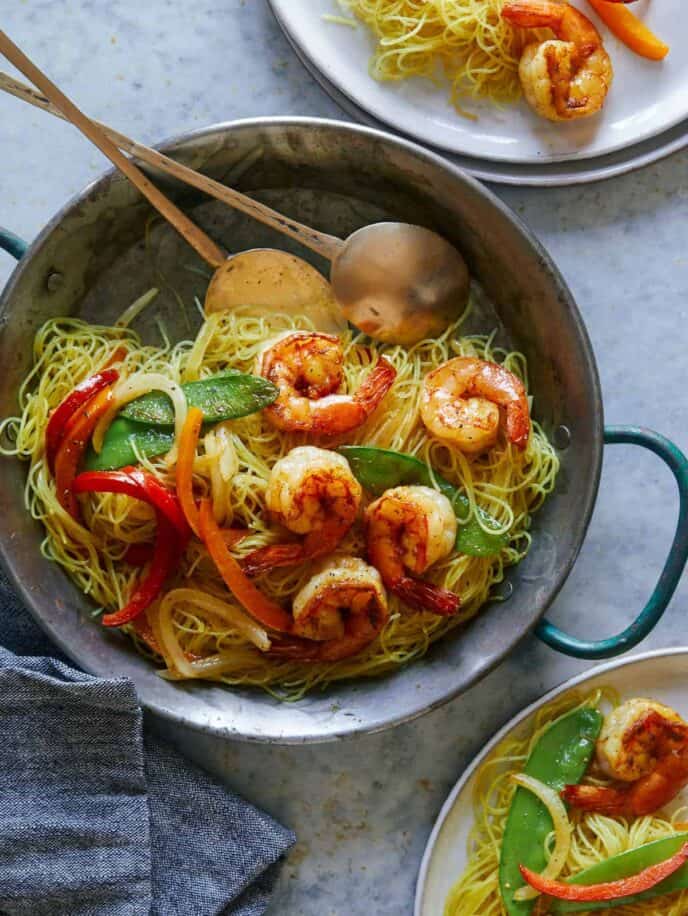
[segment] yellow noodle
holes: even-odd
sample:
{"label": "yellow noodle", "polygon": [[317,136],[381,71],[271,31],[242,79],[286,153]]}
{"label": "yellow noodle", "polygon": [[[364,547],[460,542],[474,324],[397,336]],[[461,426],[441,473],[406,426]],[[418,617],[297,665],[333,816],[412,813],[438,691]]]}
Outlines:
{"label": "yellow noodle", "polygon": [[[468,840],[468,863],[463,873],[451,889],[444,906],[444,916],[507,916],[499,891],[498,876],[500,850],[509,808],[515,787],[510,778],[513,773],[520,772],[541,735],[559,717],[581,706],[619,705],[619,697],[612,688],[601,688],[584,695],[578,691],[572,691],[541,708],[524,733],[506,738],[492,753],[477,771],[473,797],[475,821]],[[605,859],[649,842],[675,834],[686,813],[684,808],[670,816],[659,813],[629,821],[623,818],[575,811],[569,813],[573,826],[571,847],[561,878],[565,878]],[[688,890],[632,905],[612,907],[603,911],[610,916],[681,916],[688,911]],[[543,904],[536,904],[533,916],[544,916]]]}
{"label": "yellow noodle", "polygon": [[[193,656],[231,658],[214,677],[230,684],[254,684],[293,700],[312,688],[345,678],[380,675],[423,655],[432,643],[475,615],[504,576],[505,568],[523,559],[530,545],[530,517],[553,488],[560,461],[537,422],[525,452],[502,441],[485,454],[471,459],[431,438],[418,418],[418,405],[423,376],[440,362],[459,354],[496,360],[527,381],[524,355],[495,348],[491,337],[460,337],[460,321],[437,339],[424,341],[411,348],[375,345],[361,335],[344,339],[346,388],[353,392],[382,352],[399,373],[382,409],[345,441],[375,445],[413,453],[466,492],[472,513],[477,505],[487,510],[509,534],[508,545],[495,557],[454,556],[436,565],[427,577],[459,593],[462,607],[454,618],[407,611],[393,596],[390,600],[391,617],[379,640],[353,659],[317,664],[267,658],[231,627],[180,601],[169,615],[181,648]],[[35,365],[20,394],[20,416],[1,423],[0,434],[14,442],[0,451],[30,460],[26,489],[27,508],[47,529],[42,552],[60,564],[98,607],[112,609],[124,605],[141,572],[121,561],[129,544],[151,541],[154,535],[154,514],[148,506],[120,495],[98,494],[83,500],[87,531],[60,508],[44,459],[43,438],[49,413],[71,390],[75,383],[101,368],[117,347],[126,346],[126,374],[163,372],[172,382],[182,382],[192,362],[192,376],[202,378],[232,368],[252,372],[258,351],[271,336],[296,328],[312,328],[305,316],[272,315],[267,319],[236,311],[213,314],[193,341],[160,347],[144,346],[130,329],[95,326],[73,319],[50,320],[37,334],[34,350]],[[293,447],[308,441],[304,435],[279,432],[258,413],[217,426],[216,434],[234,446],[229,458],[233,478],[213,494],[212,477],[218,482],[215,434],[208,439],[209,452],[204,455],[202,445],[193,471],[196,492],[215,495],[216,515],[252,532],[233,550],[237,557],[279,539],[264,510],[264,495],[272,465]],[[201,584],[204,591],[225,601],[232,600],[201,543],[193,539],[169,589]],[[292,569],[274,569],[257,579],[260,589],[286,606],[313,573],[311,564]],[[162,458],[141,458],[142,465],[172,487],[175,469]],[[364,556],[363,533],[357,526],[340,547],[340,552]],[[148,614],[155,629],[155,609]]]}
{"label": "yellow noodle", "polygon": [[[522,95],[517,70],[526,35],[500,17],[504,0],[339,0],[341,8],[352,13],[372,30],[376,40],[374,53],[370,66],[372,76],[383,81],[396,81],[418,76],[449,85],[450,98],[461,114],[466,114],[461,105],[467,99],[486,98],[499,105],[517,100]],[[527,40],[535,40],[532,31]]]}

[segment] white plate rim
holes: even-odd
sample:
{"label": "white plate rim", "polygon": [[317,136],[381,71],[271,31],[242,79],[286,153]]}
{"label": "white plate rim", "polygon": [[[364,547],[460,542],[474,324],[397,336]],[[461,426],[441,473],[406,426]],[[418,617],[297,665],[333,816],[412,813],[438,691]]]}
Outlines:
{"label": "white plate rim", "polygon": [[470,762],[450,792],[442,806],[426,843],[418,874],[414,902],[414,916],[422,916],[422,906],[426,881],[436,842],[441,830],[459,795],[479,767],[499,743],[511,732],[548,702],[568,691],[607,672],[633,666],[654,658],[677,656],[688,656],[688,645],[668,648],[653,650],[610,661],[596,666],[570,678],[550,690],[511,718]]}
{"label": "white plate rim", "polygon": [[599,181],[623,175],[666,158],[688,146],[688,119],[680,120],[651,136],[612,152],[577,160],[524,163],[483,159],[456,153],[436,147],[424,139],[410,135],[393,123],[380,120],[349,97],[325,76],[292,34],[279,12],[279,0],[268,0],[268,4],[277,22],[302,65],[341,109],[350,117],[374,127],[404,136],[433,150],[463,168],[470,174],[482,181],[508,185],[535,187],[559,187]]}

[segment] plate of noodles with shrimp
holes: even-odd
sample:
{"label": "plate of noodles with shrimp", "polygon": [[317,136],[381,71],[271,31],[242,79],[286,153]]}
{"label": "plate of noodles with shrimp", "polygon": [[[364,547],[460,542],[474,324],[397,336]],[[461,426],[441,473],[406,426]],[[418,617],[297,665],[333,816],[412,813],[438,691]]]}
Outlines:
{"label": "plate of noodles with shrimp", "polygon": [[573,4],[556,0],[270,0],[278,19],[296,49],[328,84],[378,120],[435,147],[474,158],[507,163],[542,164],[607,155],[656,136],[688,118],[688,97],[684,90],[688,77],[688,10],[676,0],[574,0]]}
{"label": "plate of noodles with shrimp", "polygon": [[529,552],[531,517],[555,486],[560,459],[532,413],[525,356],[496,346],[493,336],[462,333],[462,315],[440,336],[409,347],[378,343],[344,324],[338,334],[323,332],[304,314],[236,308],[206,315],[195,337],[175,344],[146,345],[131,326],[143,310],[155,310],[155,290],[138,299],[112,327],[72,318],[49,318],[34,338],[34,364],[19,393],[19,414],[3,420],[4,453],[27,461],[26,507],[44,527],[43,555],[60,565],[93,604],[94,625],[125,632],[166,680],[207,680],[262,689],[289,700],[336,681],[383,674],[425,654],[430,645],[477,614],[511,567]]}
{"label": "plate of noodles with shrimp", "polygon": [[415,916],[553,916],[557,914],[604,912],[614,916],[683,916],[688,910],[688,702],[685,687],[686,647],[651,652],[599,666],[564,683],[524,710],[500,730],[468,767],[443,806],[426,848],[416,892]]}

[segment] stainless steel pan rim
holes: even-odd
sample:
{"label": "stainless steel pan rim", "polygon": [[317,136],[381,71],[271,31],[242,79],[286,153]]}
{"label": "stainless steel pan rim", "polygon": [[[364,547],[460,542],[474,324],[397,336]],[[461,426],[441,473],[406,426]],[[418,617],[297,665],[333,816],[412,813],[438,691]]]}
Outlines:
{"label": "stainless steel pan rim", "polygon": [[[561,588],[576,559],[592,513],[600,478],[602,449],[602,408],[598,375],[588,335],[568,287],[544,249],[518,217],[493,194],[451,162],[411,142],[371,128],[325,119],[279,117],[248,119],[214,125],[171,138],[158,145],[160,149],[182,153],[221,137],[263,132],[309,136],[335,134],[338,140],[364,140],[420,164],[428,173],[452,179],[472,201],[487,205],[504,228],[514,233],[537,261],[569,319],[582,361],[579,369],[585,376],[590,403],[589,421],[592,432],[589,457],[590,474],[578,503],[578,523],[565,559],[546,589],[546,597],[525,625],[501,636],[502,643],[477,661],[471,659],[472,669],[458,673],[451,684],[439,684],[433,650],[428,657],[383,678],[333,686],[325,698],[316,697],[291,706],[289,728],[266,730],[257,718],[236,727],[222,706],[231,701],[237,706],[271,707],[270,699],[257,692],[220,688],[208,684],[170,685],[155,677],[151,665],[119,646],[94,655],[94,641],[82,632],[77,646],[72,631],[65,631],[64,619],[53,619],[32,580],[22,574],[27,564],[20,562],[9,538],[1,539],[0,555],[7,572],[37,621],[64,651],[88,672],[102,676],[125,674],[135,679],[142,704],[153,712],[179,724],[221,736],[259,742],[295,744],[336,740],[355,734],[372,733],[415,719],[465,691],[500,663],[532,629]],[[50,221],[34,241],[14,271],[0,301],[0,329],[12,298],[25,280],[44,247],[80,207],[106,193],[115,177],[110,170],[73,197]],[[486,614],[478,616],[456,639],[482,639]],[[395,694],[393,707],[386,708],[389,689],[404,677],[403,701]],[[363,715],[356,702],[365,693],[371,702],[362,702]],[[417,676],[422,681],[409,690],[408,681]]]}

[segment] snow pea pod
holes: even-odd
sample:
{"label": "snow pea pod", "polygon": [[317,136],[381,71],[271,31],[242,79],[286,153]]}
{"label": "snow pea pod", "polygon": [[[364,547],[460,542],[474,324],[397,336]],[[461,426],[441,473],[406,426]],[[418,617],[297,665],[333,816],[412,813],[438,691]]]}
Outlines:
{"label": "snow pea pod", "polygon": [[[654,841],[612,857],[590,867],[568,879],[566,883],[586,885],[618,880],[633,876],[652,865],[665,861],[675,854],[688,839],[688,833],[684,832],[670,837]],[[557,900],[549,903],[549,911],[554,914],[600,910],[638,903],[659,896],[688,888],[688,863],[656,886],[642,893],[613,900],[594,903],[581,903]]]}
{"label": "snow pea pod", "polygon": [[[553,828],[552,820],[545,806],[533,794],[519,787],[513,797],[502,842],[499,871],[500,894],[508,916],[528,916],[532,911],[536,900],[514,901],[513,895],[525,883],[519,871],[521,863],[539,874],[546,866],[545,840]],[[586,707],[572,711],[556,720],[542,735],[533,749],[524,768],[526,774],[539,780],[557,791],[561,791],[565,784],[577,784],[584,774],[590,761],[603,721],[602,713],[593,708]]]}
{"label": "snow pea pod", "polygon": [[136,423],[119,415],[109,427],[105,436],[101,452],[98,454],[90,447],[85,460],[85,468],[90,471],[99,471],[112,470],[139,463],[139,456],[151,458],[164,454],[169,451],[174,443],[174,433],[163,428]]}
{"label": "snow pea pod", "polygon": [[[456,549],[461,553],[473,556],[491,556],[499,553],[508,542],[508,533],[492,533],[484,529],[474,515],[470,514],[470,503],[467,497],[453,485],[432,471],[428,465],[411,455],[381,448],[366,446],[341,446],[338,450],[348,461],[354,474],[364,488],[374,496],[378,496],[390,488],[403,485],[423,485],[438,488],[450,501],[457,517],[458,525],[456,543]],[[495,519],[478,506],[477,512],[483,524],[494,529],[500,527]]]}
{"label": "snow pea pod", "polygon": [[[111,470],[138,463],[138,455],[152,458],[166,453],[173,445],[174,408],[169,397],[162,392],[153,391],[125,405],[107,431],[100,454],[90,450],[86,459],[86,469],[96,471]],[[197,382],[186,383],[182,385],[189,407],[198,407],[202,412],[205,426],[224,420],[242,417],[255,412],[274,402],[279,391],[269,380],[230,370]]]}
{"label": "snow pea pod", "polygon": [[[203,411],[204,422],[211,423],[246,416],[272,404],[278,396],[278,389],[272,382],[261,377],[231,370],[202,380],[181,385],[189,407],[197,407]],[[172,402],[164,392],[152,391],[126,404],[120,412],[120,416],[130,420],[156,426],[173,427],[175,418]]]}

